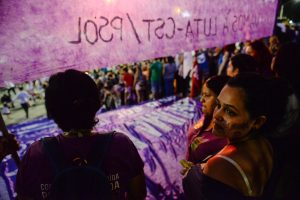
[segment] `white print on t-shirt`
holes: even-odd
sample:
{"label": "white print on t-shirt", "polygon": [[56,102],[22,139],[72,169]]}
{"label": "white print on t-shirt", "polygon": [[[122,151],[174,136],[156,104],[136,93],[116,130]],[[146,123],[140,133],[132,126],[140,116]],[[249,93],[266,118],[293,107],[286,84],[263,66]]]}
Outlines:
{"label": "white print on t-shirt", "polygon": [[[119,175],[117,172],[116,174],[112,174],[107,176],[109,182],[110,182],[112,192],[114,190],[120,189],[119,178],[120,180]],[[45,183],[40,185],[41,193],[42,198],[45,199],[49,196],[49,193],[51,188],[51,184]]]}
{"label": "white print on t-shirt", "polygon": [[109,181],[111,186],[111,190],[113,191],[114,190],[120,189],[119,179],[119,175],[117,172],[116,174],[112,174],[107,176],[107,177]]}
{"label": "white print on t-shirt", "polygon": [[51,187],[51,184],[41,184],[40,186],[42,198],[45,199],[48,197]]}

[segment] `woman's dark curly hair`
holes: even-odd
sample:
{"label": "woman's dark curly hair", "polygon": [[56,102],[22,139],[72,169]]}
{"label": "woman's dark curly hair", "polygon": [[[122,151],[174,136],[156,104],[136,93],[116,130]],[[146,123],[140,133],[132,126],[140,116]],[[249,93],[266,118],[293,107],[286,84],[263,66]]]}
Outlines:
{"label": "woman's dark curly hair", "polygon": [[73,129],[92,129],[97,122],[95,118],[96,113],[99,109],[101,107],[99,94],[96,83],[93,80],[93,79],[83,72],[78,71],[73,69],[69,69],[64,72],[60,72],[51,76],[49,80],[49,85],[46,89],[45,96],[45,103],[48,114],[49,117],[54,119],[54,120],[63,131],[69,131]]}
{"label": "woman's dark curly hair", "polygon": [[231,62],[233,67],[233,69],[239,69],[239,73],[250,72],[258,72],[258,67],[259,65],[255,59],[255,58],[247,54],[237,54],[231,58]]}
{"label": "woman's dark curly hair", "polygon": [[215,75],[217,76],[213,76],[207,79],[205,83],[207,87],[211,90],[218,96],[222,89],[226,84],[230,78],[229,76],[223,75]]}

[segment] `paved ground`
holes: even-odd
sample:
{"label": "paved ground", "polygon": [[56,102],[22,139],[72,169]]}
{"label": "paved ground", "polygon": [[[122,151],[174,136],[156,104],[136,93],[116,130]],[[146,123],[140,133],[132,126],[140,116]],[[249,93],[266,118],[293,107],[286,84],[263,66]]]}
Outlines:
{"label": "paved ground", "polygon": [[[46,115],[46,112],[44,104],[44,99],[42,98],[37,98],[35,102],[31,104],[33,105],[29,107],[29,117],[30,118],[26,119],[26,115],[23,109],[22,109],[18,100],[17,99],[14,103],[15,108],[12,108],[10,109],[11,113],[8,117],[7,115],[2,115],[4,120],[7,126],[8,125],[15,124],[26,121],[30,121],[35,118]],[[4,88],[0,88],[0,97],[2,97],[7,92]],[[12,97],[10,98],[15,99],[16,94],[15,95],[12,91],[11,93]],[[2,106],[3,106],[0,102],[0,111],[2,110]],[[18,88],[15,89],[16,93],[18,93],[19,92]]]}
{"label": "paved ground", "polygon": [[44,106],[44,101],[40,100],[37,100],[37,102],[29,108],[29,118],[27,119],[24,111],[20,106],[18,103],[15,103],[16,108],[11,109],[11,114],[9,115],[10,116],[2,115],[6,125],[16,124],[22,122],[29,121],[35,118],[46,115],[45,104]]}

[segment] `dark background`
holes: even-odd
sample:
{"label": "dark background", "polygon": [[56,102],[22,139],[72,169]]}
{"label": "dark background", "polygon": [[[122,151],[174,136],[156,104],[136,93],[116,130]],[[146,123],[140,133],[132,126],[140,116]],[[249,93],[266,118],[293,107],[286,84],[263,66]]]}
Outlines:
{"label": "dark background", "polygon": [[283,11],[283,17],[286,17],[294,22],[299,23],[300,23],[300,0],[280,0],[279,4],[278,13],[278,17],[280,14],[281,6],[284,6]]}

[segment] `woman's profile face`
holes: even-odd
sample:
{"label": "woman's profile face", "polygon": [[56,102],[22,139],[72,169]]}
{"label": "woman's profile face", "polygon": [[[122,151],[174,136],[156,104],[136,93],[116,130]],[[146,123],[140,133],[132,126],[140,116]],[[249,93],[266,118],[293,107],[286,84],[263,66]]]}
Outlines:
{"label": "woman's profile face", "polygon": [[246,47],[245,53],[251,56],[255,57],[256,54],[254,49],[249,45]]}
{"label": "woman's profile face", "polygon": [[232,141],[242,139],[248,136],[253,126],[254,122],[250,117],[249,113],[245,106],[245,99],[246,97],[244,91],[240,88],[235,87],[231,87],[226,84],[220,93],[216,100],[216,106],[213,115],[213,124],[214,122],[213,130],[213,134],[221,137],[225,137]]}
{"label": "woman's profile face", "polygon": [[235,70],[232,64],[232,63],[231,59],[228,64],[227,71],[226,70],[227,76],[233,77],[237,75],[238,73],[238,69],[236,68]]}
{"label": "woman's profile face", "polygon": [[202,105],[202,111],[204,115],[208,116],[212,116],[215,107],[216,95],[212,90],[210,90],[207,86],[207,84],[204,84],[202,89],[202,93],[200,101],[201,101]]}

